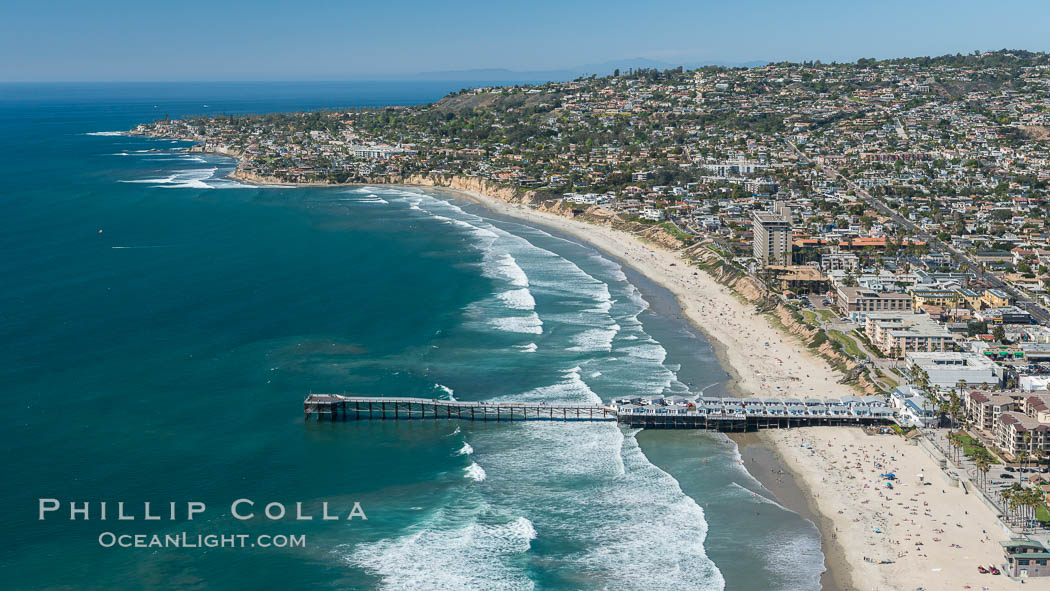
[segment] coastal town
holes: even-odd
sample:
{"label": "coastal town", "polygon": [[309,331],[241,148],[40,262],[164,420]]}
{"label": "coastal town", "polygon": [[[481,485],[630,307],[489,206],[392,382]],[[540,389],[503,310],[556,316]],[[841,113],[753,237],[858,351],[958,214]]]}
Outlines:
{"label": "coastal town", "polygon": [[[258,115],[219,115],[161,120],[137,126],[131,133],[193,141],[192,150],[236,157],[235,179],[274,184],[425,184],[493,195],[539,220],[557,217],[603,227],[595,243],[633,263],[644,257],[689,313],[713,319],[706,330],[745,361],[730,365],[754,369],[759,376],[737,376],[741,397],[791,395],[803,406],[864,399],[893,410],[893,444],[875,446],[868,435],[833,436],[815,429],[777,433],[784,459],[804,471],[815,462],[838,463],[834,483],[851,490],[852,505],[878,503],[857,510],[871,540],[843,550],[847,556],[880,547],[889,534],[914,546],[864,560],[864,575],[878,578],[880,567],[904,578],[900,564],[924,564],[929,546],[944,544],[946,565],[966,543],[987,545],[965,580],[1025,581],[1050,574],[1050,238],[1050,54],[1004,51],[938,57],[843,63],[773,63],[762,67],[616,71],[612,75],[543,84],[463,89],[429,105]],[[949,518],[930,509],[938,492],[971,509]],[[763,364],[746,360],[747,338],[767,348]],[[621,235],[635,236],[646,246],[623,246]],[[957,527],[972,538],[964,541],[943,532]],[[820,359],[821,367],[810,370],[799,357]],[[703,285],[690,274],[698,270],[715,281]],[[813,485],[833,477],[822,471],[809,478]],[[638,400],[640,407],[671,404],[662,400]],[[697,295],[705,285],[717,286],[718,293]],[[830,508],[840,514],[851,509],[841,501]]]}

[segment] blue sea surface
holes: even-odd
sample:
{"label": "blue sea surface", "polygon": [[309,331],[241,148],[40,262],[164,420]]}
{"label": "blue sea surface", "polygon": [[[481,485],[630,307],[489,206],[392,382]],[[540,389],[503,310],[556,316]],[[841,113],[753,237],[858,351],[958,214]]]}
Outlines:
{"label": "blue sea surface", "polygon": [[[493,214],[481,206],[440,192],[381,186],[313,188],[249,186],[225,178],[235,163],[226,157],[185,153],[187,142],[120,135],[136,124],[167,116],[424,103],[466,83],[0,85],[1,218],[0,229],[0,396],[5,479],[0,525],[10,538],[0,551],[6,589],[814,589],[824,565],[813,524],[782,508],[741,466],[733,443],[715,434],[668,434],[640,444],[637,431],[610,424],[487,424],[444,421],[304,422],[301,400],[310,392],[496,401],[597,402],[620,396],[725,392],[725,374],[706,339],[682,320],[670,294],[603,253],[550,231]],[[303,548],[106,548],[98,542],[102,534],[275,534],[305,535]],[[269,502],[303,506],[309,521],[264,519],[261,510]],[[359,502],[368,520],[322,520],[321,503],[343,517]],[[232,501],[253,499],[256,518],[242,521],[231,516]],[[38,520],[39,498],[59,498],[63,510]],[[70,520],[70,502],[91,502],[90,520]],[[205,502],[207,511],[187,521],[185,503]],[[146,501],[165,516],[159,521],[142,520]],[[137,520],[114,520],[118,500]],[[749,506],[767,500],[760,522]],[[177,520],[166,519],[170,502],[177,502]],[[109,503],[106,521],[98,513],[101,501]]]}

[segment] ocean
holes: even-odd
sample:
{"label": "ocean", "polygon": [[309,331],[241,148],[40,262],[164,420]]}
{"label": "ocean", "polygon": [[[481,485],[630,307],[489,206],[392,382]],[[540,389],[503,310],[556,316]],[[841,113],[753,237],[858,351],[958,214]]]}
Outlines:
{"label": "ocean", "polygon": [[[13,589],[746,589],[817,589],[824,562],[814,524],[784,508],[744,469],[735,444],[721,435],[680,432],[641,432],[611,424],[477,424],[443,421],[304,422],[301,401],[310,392],[496,401],[599,402],[625,395],[725,393],[727,377],[706,338],[683,320],[670,293],[608,255],[555,232],[494,214],[478,204],[442,192],[379,186],[312,188],[248,186],[224,178],[235,163],[226,157],[183,153],[186,142],[126,136],[116,133],[163,116],[425,103],[468,84],[385,82],[281,84],[0,84],[0,142],[3,146],[0,242],[0,375],[6,480],[0,526],[12,538],[0,551],[5,587]],[[303,534],[307,545],[295,548],[119,548],[99,544],[102,534]],[[68,508],[39,520],[38,500],[126,502],[141,517],[134,521],[69,520]],[[315,520],[234,519],[229,504],[251,498],[258,514],[267,503],[303,504]],[[142,503],[197,502],[209,508],[193,520],[142,521]],[[368,520],[321,520],[319,506],[326,500],[341,516],[359,502]]]}

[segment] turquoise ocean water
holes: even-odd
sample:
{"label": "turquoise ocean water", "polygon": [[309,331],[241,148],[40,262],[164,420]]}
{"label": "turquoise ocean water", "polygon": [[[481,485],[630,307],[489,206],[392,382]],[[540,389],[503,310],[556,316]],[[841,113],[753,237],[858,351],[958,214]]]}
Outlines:
{"label": "turquoise ocean water", "polygon": [[[306,423],[301,401],[309,391],[462,399],[596,402],[627,394],[724,392],[725,376],[705,339],[682,321],[670,294],[602,253],[556,234],[494,215],[478,205],[437,193],[381,187],[287,188],[245,186],[222,178],[234,167],[230,159],[181,153],[186,143],[111,134],[165,115],[418,103],[434,100],[458,84],[0,85],[0,179],[0,331],[4,472],[2,529],[10,538],[0,551],[5,589],[138,589],[814,589],[823,565],[816,528],[780,506],[740,465],[735,445],[720,436],[686,433],[645,434],[608,424],[471,424],[442,421]],[[70,521],[67,516],[37,520],[37,499],[125,502],[141,515],[142,503],[204,501],[209,510],[193,521]],[[125,549],[100,547],[97,536],[102,533],[304,534],[306,548]],[[228,507],[237,498],[303,504],[316,515],[323,500],[342,513],[360,501],[368,521],[235,520]]]}

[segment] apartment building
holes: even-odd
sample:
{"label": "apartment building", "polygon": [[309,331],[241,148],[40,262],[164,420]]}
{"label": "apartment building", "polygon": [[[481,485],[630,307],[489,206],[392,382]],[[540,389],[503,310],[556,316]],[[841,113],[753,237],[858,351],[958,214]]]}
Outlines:
{"label": "apartment building", "polygon": [[950,349],[954,341],[949,331],[926,315],[908,312],[871,312],[866,314],[865,325],[865,333],[869,340],[887,357],[902,358],[907,351],[945,351]]}
{"label": "apartment building", "polygon": [[971,423],[980,429],[990,433],[994,432],[996,420],[1002,413],[1015,409],[1015,400],[1009,396],[982,392],[972,391],[965,398],[966,414]]}
{"label": "apartment building", "polygon": [[769,265],[790,265],[792,257],[791,229],[792,227],[790,209],[782,202],[777,201],[773,212],[759,211],[752,212],[753,228],[753,255],[763,267]]}
{"label": "apartment building", "polygon": [[907,294],[887,292],[879,292],[871,289],[859,287],[847,287],[840,285],[836,290],[836,302],[842,314],[854,320],[862,319],[872,312],[899,312],[912,310],[912,298]]}

